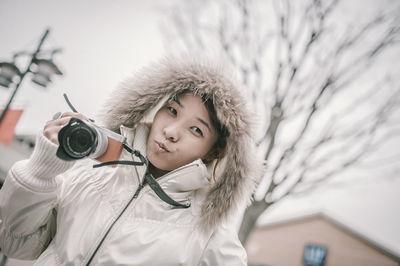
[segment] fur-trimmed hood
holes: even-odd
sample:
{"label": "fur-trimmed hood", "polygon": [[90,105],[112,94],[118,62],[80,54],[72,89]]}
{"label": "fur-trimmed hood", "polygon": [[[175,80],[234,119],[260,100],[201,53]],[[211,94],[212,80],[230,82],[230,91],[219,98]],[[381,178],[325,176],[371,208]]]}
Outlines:
{"label": "fur-trimmed hood", "polygon": [[233,79],[229,77],[222,66],[193,60],[185,60],[173,58],[168,58],[159,63],[151,65],[124,82],[112,95],[110,99],[106,104],[102,114],[102,121],[105,127],[119,133],[120,126],[133,127],[138,123],[165,98],[184,90],[189,90],[200,94],[205,93],[212,97],[219,121],[226,126],[230,134],[228,138],[224,160],[223,169],[218,169],[219,175],[209,191],[202,208],[202,218],[205,225],[213,227],[219,224],[235,209],[244,203],[249,203],[257,180],[260,174],[261,165],[256,155],[253,139],[253,127],[252,116],[246,104],[240,87],[234,83]]}

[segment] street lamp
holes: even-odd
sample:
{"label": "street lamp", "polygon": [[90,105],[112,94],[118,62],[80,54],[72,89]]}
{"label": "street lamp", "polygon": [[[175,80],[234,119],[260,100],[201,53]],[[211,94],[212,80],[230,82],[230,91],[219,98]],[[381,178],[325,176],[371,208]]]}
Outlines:
{"label": "street lamp", "polygon": [[61,51],[60,49],[55,49],[51,51],[51,58],[42,58],[41,47],[49,33],[49,29],[46,29],[35,51],[31,55],[30,53],[31,58],[24,72],[21,72],[15,64],[16,57],[24,53],[15,54],[13,62],[0,62],[0,86],[8,88],[15,84],[14,89],[9,100],[0,117],[0,126],[23,80],[28,73],[32,73],[33,75],[31,81],[45,88],[51,81],[51,75],[62,75],[62,73],[54,63],[53,64],[52,58],[55,53]]}

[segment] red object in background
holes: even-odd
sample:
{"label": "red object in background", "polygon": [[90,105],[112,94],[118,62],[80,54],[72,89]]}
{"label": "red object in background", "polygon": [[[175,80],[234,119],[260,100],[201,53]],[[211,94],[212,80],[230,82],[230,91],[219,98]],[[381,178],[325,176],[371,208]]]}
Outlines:
{"label": "red object in background", "polygon": [[8,146],[11,142],[13,139],[15,131],[15,128],[21,115],[22,115],[23,110],[21,109],[14,110],[9,108],[3,120],[0,125],[0,142]]}

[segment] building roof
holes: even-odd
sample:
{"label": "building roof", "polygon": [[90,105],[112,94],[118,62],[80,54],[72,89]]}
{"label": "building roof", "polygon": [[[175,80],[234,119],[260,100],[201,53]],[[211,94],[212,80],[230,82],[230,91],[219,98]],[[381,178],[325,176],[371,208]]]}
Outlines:
{"label": "building roof", "polygon": [[290,224],[310,219],[320,218],[327,221],[341,229],[351,235],[357,238],[381,252],[399,262],[400,262],[400,253],[399,253],[374,239],[365,232],[363,232],[356,227],[342,221],[337,218],[332,214],[331,214],[326,211],[313,211],[315,212],[305,213],[298,215],[287,216],[273,219],[273,220],[266,221],[256,227],[260,230],[267,229],[274,227]]}

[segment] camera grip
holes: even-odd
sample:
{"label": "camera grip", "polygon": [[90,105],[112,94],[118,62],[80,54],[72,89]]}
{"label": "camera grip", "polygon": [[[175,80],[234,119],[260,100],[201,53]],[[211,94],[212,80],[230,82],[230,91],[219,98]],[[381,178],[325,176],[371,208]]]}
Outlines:
{"label": "camera grip", "polygon": [[104,162],[114,161],[118,160],[119,157],[123,147],[123,143],[119,141],[112,138],[108,137],[108,145],[107,150],[104,154],[97,158],[96,159],[97,161]]}

